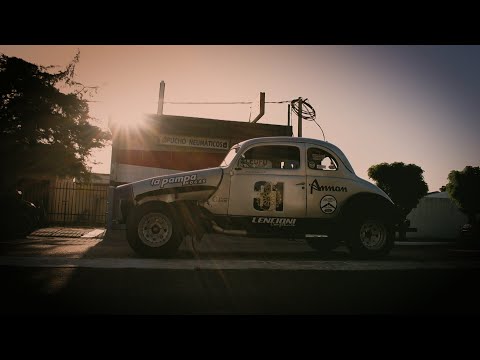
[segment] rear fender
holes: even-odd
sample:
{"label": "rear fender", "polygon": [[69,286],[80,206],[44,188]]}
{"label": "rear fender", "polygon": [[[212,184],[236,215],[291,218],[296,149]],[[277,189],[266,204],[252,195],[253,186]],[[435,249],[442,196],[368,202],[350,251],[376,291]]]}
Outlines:
{"label": "rear fender", "polygon": [[215,186],[207,186],[187,186],[179,188],[156,189],[146,192],[138,194],[135,198],[136,204],[140,205],[147,202],[154,201],[158,201],[166,203],[170,203],[180,201],[205,201],[216,191],[217,187]]}

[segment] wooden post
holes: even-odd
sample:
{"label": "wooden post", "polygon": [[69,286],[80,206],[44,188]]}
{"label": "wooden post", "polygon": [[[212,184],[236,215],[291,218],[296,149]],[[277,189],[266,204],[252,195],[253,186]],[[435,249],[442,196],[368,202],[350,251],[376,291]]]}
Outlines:
{"label": "wooden post", "polygon": [[302,113],[303,101],[301,97],[298,100],[298,132],[297,136],[300,137],[302,136]]}
{"label": "wooden post", "polygon": [[163,115],[164,94],[165,90],[165,82],[162,80],[160,84],[159,94],[159,98],[157,111],[157,115]]}

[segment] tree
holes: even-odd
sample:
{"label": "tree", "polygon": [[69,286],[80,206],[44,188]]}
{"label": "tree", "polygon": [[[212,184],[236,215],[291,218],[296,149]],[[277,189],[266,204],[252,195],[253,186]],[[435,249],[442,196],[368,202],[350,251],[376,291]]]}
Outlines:
{"label": "tree", "polygon": [[[376,182],[377,186],[381,188],[392,200],[399,210],[404,220],[413,208],[417,206],[420,199],[428,193],[428,186],[424,180],[423,175],[423,169],[415,164],[409,164],[407,165],[402,162],[395,162],[390,164],[384,163],[373,165],[368,169],[368,176]],[[403,239],[405,236],[405,229],[401,229],[400,235]]]}
{"label": "tree", "polygon": [[92,124],[87,97],[92,95],[96,88],[86,86],[74,80],[75,68],[79,61],[79,51],[65,69],[55,70],[55,66],[45,67],[33,64],[21,59],[0,54],[0,148],[2,152],[2,189],[11,188],[22,178],[57,175],[62,176],[74,176],[87,179],[91,173],[87,164],[92,149],[104,147],[110,138],[110,134],[99,127]]}
{"label": "tree", "polygon": [[461,171],[452,170],[448,176],[449,183],[445,186],[449,195],[458,205],[461,211],[464,212],[468,217],[469,224],[474,224],[475,216],[476,214],[480,213],[480,167],[467,166]]}

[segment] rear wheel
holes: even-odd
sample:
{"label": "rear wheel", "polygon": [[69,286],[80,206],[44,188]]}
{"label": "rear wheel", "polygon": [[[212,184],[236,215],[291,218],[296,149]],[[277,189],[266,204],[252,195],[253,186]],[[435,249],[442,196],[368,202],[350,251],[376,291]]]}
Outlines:
{"label": "rear wheel", "polygon": [[387,255],[393,247],[394,243],[394,234],[392,226],[378,216],[368,216],[354,221],[350,224],[347,245],[352,255],[356,258],[366,259],[369,258],[378,258]]}
{"label": "rear wheel", "polygon": [[172,211],[165,205],[157,203],[147,203],[136,209],[127,221],[127,239],[132,249],[141,256],[152,257],[161,257],[173,255],[177,250],[183,239],[179,219],[175,219],[172,215]]}

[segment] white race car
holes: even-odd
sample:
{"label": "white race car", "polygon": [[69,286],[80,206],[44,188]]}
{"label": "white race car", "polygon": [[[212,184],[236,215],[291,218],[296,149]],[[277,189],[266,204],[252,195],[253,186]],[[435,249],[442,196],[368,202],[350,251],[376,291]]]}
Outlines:
{"label": "white race car", "polygon": [[199,240],[206,233],[267,237],[305,238],[309,245],[319,251],[329,251],[343,242],[356,258],[369,258],[383,256],[389,253],[394,243],[395,229],[401,219],[393,202],[383,191],[373,184],[358,177],[343,152],[333,144],[314,139],[293,137],[266,137],[247,140],[233,146],[219,167],[172,174],[138,181],[116,187],[114,194],[113,223],[126,224],[127,238],[133,250],[143,256],[167,256],[175,253],[185,236],[190,235]]}

